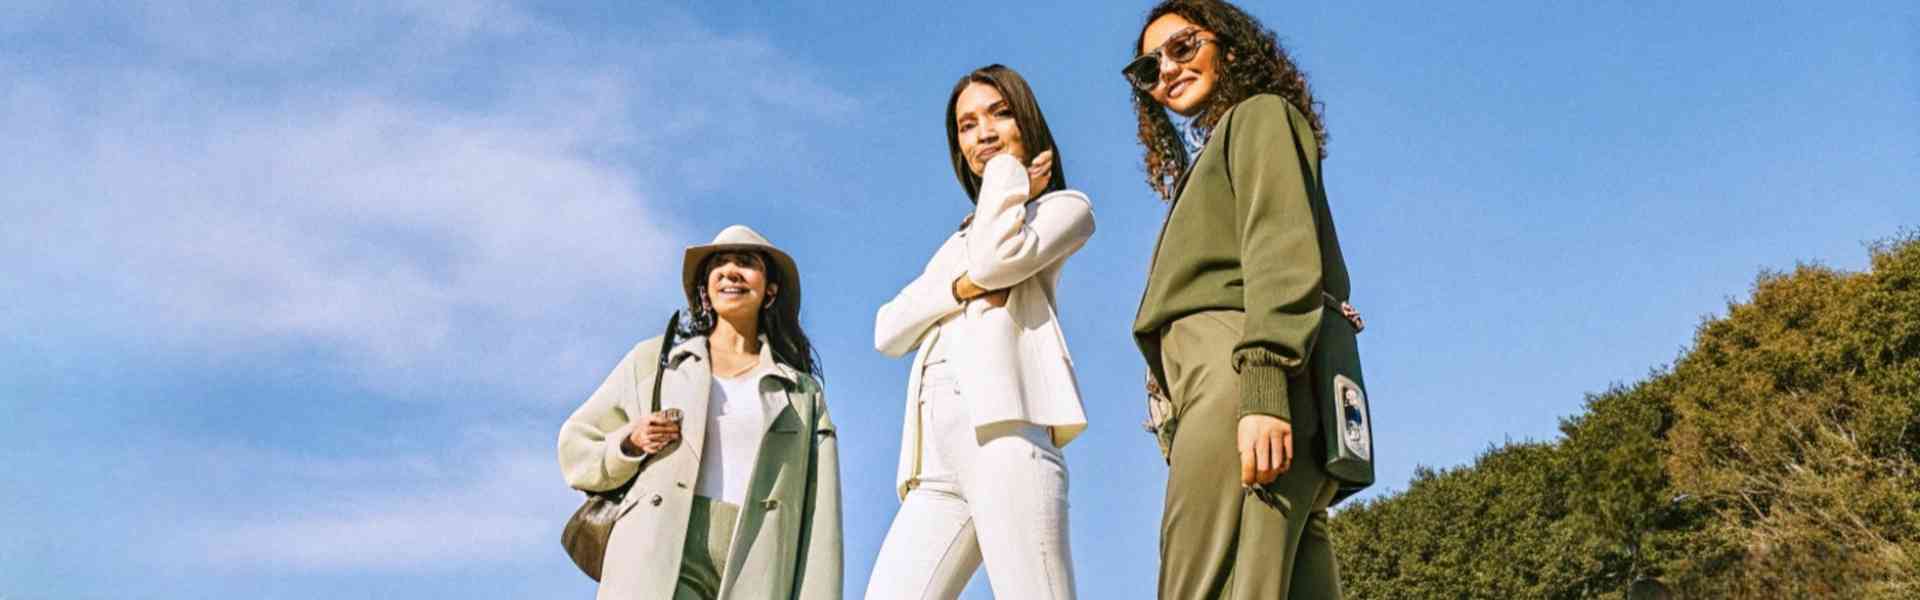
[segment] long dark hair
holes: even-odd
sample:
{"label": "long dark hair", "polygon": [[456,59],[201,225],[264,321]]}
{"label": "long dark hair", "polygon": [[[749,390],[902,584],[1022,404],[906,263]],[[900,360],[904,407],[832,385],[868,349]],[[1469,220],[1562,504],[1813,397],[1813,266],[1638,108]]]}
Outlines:
{"label": "long dark hair", "polygon": [[[1273,34],[1256,19],[1233,4],[1220,0],[1164,0],[1150,10],[1128,53],[1129,59],[1138,55],[1148,25],[1168,14],[1176,14],[1211,32],[1217,37],[1218,50],[1215,54],[1220,74],[1218,85],[1207,102],[1188,124],[1192,134],[1204,140],[1230,108],[1257,94],[1278,94],[1305,115],[1312,127],[1322,158],[1326,156],[1327,133],[1322,118],[1322,104],[1314,100],[1305,76]],[[1131,95],[1138,122],[1138,136],[1142,145],[1148,184],[1164,201],[1171,201],[1175,185],[1190,163],[1181,135],[1165,111],[1149,94],[1132,87]]]}
{"label": "long dark hair", "polygon": [[962,77],[954,86],[945,108],[945,130],[955,174],[971,201],[976,201],[982,179],[973,173],[959,145],[955,111],[958,97],[970,84],[979,83],[993,86],[1008,103],[1013,112],[1029,160],[1051,149],[1054,153],[1049,184],[1041,193],[1045,193],[1067,189],[1063,157],[1056,144],[1032,90],[1022,76],[1012,69],[996,63],[975,70]]}
{"label": "long dark hair", "polygon": [[[800,324],[800,306],[797,282],[787,283],[773,260],[764,252],[754,251],[764,266],[768,287],[778,286],[782,290],[797,290],[791,294],[776,294],[774,307],[761,309],[758,313],[758,325],[761,333],[765,335],[775,360],[816,378],[824,378],[817,353]],[[679,335],[685,337],[710,335],[717,324],[717,315],[704,304],[707,294],[706,282],[716,259],[721,254],[715,253],[702,260],[696,272],[700,273],[694,296],[700,303],[689,307],[690,318],[683,321],[685,325]]]}

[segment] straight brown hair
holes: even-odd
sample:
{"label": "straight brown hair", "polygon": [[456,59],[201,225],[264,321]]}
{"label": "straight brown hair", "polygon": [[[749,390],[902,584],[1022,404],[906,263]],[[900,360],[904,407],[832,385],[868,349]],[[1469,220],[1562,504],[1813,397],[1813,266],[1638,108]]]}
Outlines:
{"label": "straight brown hair", "polygon": [[957,98],[970,84],[979,83],[991,86],[997,90],[1008,103],[1014,114],[1029,159],[1049,150],[1054,152],[1050,182],[1041,194],[1067,189],[1063,157],[1056,145],[1033,93],[1026,81],[1015,70],[996,63],[975,70],[960,79],[954,86],[945,109],[945,126],[950,153],[956,176],[972,202],[976,202],[982,178],[973,173],[959,145],[956,118]]}

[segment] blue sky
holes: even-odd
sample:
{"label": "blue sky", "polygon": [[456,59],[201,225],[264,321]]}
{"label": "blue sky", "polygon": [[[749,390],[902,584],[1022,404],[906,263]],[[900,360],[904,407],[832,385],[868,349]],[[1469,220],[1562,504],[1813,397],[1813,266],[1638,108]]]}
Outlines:
{"label": "blue sky", "polygon": [[[1083,598],[1146,598],[1153,579],[1163,467],[1141,421],[1140,364],[1127,332],[1163,207],[1144,188],[1121,66],[1146,3],[1077,2],[1043,7],[754,2],[525,4],[505,1],[297,3],[137,2],[121,6],[27,0],[0,14],[0,326],[0,580],[0,599],[586,597],[592,585],[563,558],[556,536],[580,496],[563,487],[552,455],[558,425],[633,342],[652,335],[678,298],[679,250],[734,222],[749,223],[792,252],[805,274],[807,328],[819,345],[843,445],[849,595],[857,598],[896,504],[891,491],[907,365],[871,351],[872,312],[910,278],[968,207],[946,159],[940,113],[953,80],[986,62],[1009,63],[1032,81],[1057,137],[1070,183],[1092,196],[1099,231],[1064,271],[1059,304],[1092,424],[1070,448],[1072,530]],[[1416,465],[1456,466],[1502,440],[1548,439],[1588,395],[1672,361],[1701,319],[1743,296],[1756,272],[1810,262],[1860,269],[1869,243],[1920,223],[1920,17],[1904,2],[1581,6],[1510,2],[1485,5],[1258,3],[1249,7],[1286,40],[1327,106],[1329,192],[1368,329],[1361,340],[1378,420],[1382,493],[1402,488]],[[966,598],[990,597],[978,578]]]}

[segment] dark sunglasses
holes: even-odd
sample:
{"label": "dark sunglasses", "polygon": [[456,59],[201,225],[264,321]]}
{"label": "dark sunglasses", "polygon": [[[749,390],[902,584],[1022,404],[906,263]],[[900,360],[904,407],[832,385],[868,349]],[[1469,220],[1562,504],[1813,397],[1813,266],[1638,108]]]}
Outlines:
{"label": "dark sunglasses", "polygon": [[1193,60],[1202,46],[1207,43],[1217,41],[1210,38],[1199,37],[1200,29],[1196,27],[1190,27],[1172,36],[1159,48],[1138,57],[1129,63],[1122,69],[1122,73],[1135,89],[1143,93],[1151,93],[1159,84],[1159,74],[1162,56],[1181,64]]}

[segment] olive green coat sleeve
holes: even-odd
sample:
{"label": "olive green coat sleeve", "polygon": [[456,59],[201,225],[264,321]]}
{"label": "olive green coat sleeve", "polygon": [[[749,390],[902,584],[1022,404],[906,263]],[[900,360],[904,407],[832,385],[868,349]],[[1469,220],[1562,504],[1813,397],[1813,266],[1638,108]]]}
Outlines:
{"label": "olive green coat sleeve", "polygon": [[1236,201],[1235,218],[1242,265],[1246,320],[1243,338],[1234,346],[1233,363],[1240,379],[1241,414],[1266,414],[1289,420],[1287,379],[1303,371],[1322,318],[1322,262],[1310,194],[1316,173],[1318,145],[1309,125],[1278,96],[1258,95],[1234,108],[1225,127],[1228,177]]}

